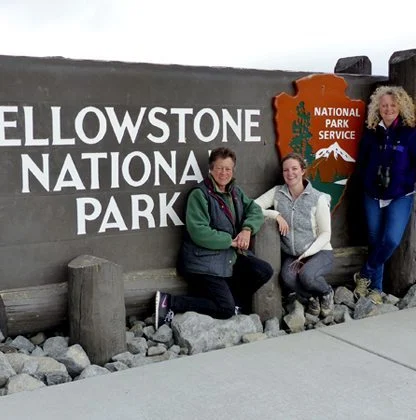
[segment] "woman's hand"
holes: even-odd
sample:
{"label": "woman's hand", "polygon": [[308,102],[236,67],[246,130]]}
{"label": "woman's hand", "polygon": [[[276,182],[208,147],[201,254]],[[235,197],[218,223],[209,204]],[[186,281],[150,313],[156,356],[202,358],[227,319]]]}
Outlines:
{"label": "woman's hand", "polygon": [[289,232],[289,226],[285,219],[279,214],[276,218],[276,219],[278,226],[279,231],[281,235],[286,236]]}
{"label": "woman's hand", "polygon": [[233,240],[233,244],[235,243],[237,248],[238,248],[242,250],[246,250],[249,248],[251,236],[251,232],[248,230],[242,230]]}
{"label": "woman's hand", "polygon": [[304,264],[301,260],[300,256],[299,258],[295,260],[290,264],[289,263],[289,268],[292,273],[297,274],[300,272]]}

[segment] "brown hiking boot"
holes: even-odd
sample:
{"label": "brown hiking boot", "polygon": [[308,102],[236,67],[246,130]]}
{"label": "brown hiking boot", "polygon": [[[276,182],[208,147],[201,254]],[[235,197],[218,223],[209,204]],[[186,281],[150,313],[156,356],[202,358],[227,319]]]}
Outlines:
{"label": "brown hiking boot", "polygon": [[371,280],[361,276],[359,272],[358,272],[354,274],[354,281],[356,285],[356,286],[354,290],[354,296],[358,299],[361,297],[365,297],[368,295],[369,291],[368,287],[371,283]]}
{"label": "brown hiking boot", "polygon": [[321,310],[320,305],[319,298],[317,297],[310,297],[308,301],[308,305],[306,311],[306,312],[314,316],[319,316]]}

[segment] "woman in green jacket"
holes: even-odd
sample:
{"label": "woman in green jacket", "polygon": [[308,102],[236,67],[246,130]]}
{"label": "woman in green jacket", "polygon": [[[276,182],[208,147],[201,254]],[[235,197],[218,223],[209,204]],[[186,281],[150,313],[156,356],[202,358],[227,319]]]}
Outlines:
{"label": "woman in green jacket", "polygon": [[156,296],[156,308],[155,320],[156,328],[172,319],[175,312],[193,311],[222,319],[226,319],[240,312],[250,313],[252,294],[269,280],[273,273],[272,267],[266,262],[254,256],[253,252],[249,249],[252,236],[257,233],[264,221],[261,208],[236,185],[233,177],[236,161],[236,154],[228,148],[221,147],[212,151],[209,158],[209,175],[189,193],[186,206],[186,230],[179,257],[178,270],[188,282],[191,296],[175,296],[157,291]]}

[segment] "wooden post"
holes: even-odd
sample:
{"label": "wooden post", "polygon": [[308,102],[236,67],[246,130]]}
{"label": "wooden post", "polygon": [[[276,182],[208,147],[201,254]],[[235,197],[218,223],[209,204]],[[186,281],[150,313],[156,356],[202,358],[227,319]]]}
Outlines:
{"label": "wooden post", "polygon": [[106,260],[94,256],[84,255],[76,258],[68,264],[69,271],[68,284],[68,304],[69,336],[71,344],[78,343],[84,348],[92,363],[102,365],[109,361],[111,357],[126,350],[125,318],[126,314],[124,302],[124,285],[121,266]]}
{"label": "wooden post", "polygon": [[281,265],[280,250],[280,235],[277,230],[277,224],[275,220],[265,218],[265,222],[255,238],[255,242],[254,251],[257,257],[267,261],[272,267],[274,272],[270,280],[256,292],[253,298],[253,311],[259,315],[262,321],[276,317],[281,319],[283,315],[282,299],[281,290],[279,283],[279,277]]}
{"label": "wooden post", "polygon": [[[391,258],[386,267],[385,274],[385,290],[397,296],[403,296],[412,284],[416,283],[416,215],[415,204],[413,208],[409,223],[403,237],[400,245]],[[390,58],[389,63],[389,77],[391,84],[402,86],[411,97],[416,101],[416,49],[395,52]]]}
{"label": "wooden post", "polygon": [[334,69],[334,73],[356,74],[365,75],[372,75],[372,64],[370,60],[367,56],[354,56],[352,57],[345,57],[338,60]]}

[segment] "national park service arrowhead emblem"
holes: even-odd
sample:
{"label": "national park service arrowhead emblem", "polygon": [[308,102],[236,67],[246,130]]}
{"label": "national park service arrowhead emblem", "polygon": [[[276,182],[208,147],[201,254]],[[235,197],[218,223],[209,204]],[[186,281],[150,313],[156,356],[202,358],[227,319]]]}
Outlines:
{"label": "national park service arrowhead emblem", "polygon": [[294,82],[298,93],[293,97],[285,93],[280,94],[274,98],[277,139],[276,143],[282,157],[291,152],[301,153],[308,166],[307,178],[311,180],[314,187],[331,195],[331,208],[333,212],[341,200],[348,178],[352,174],[358,152],[358,145],[363,129],[365,114],[365,103],[361,100],[353,100],[347,97],[345,93],[348,84],[342,77],[331,74],[309,75]]}

